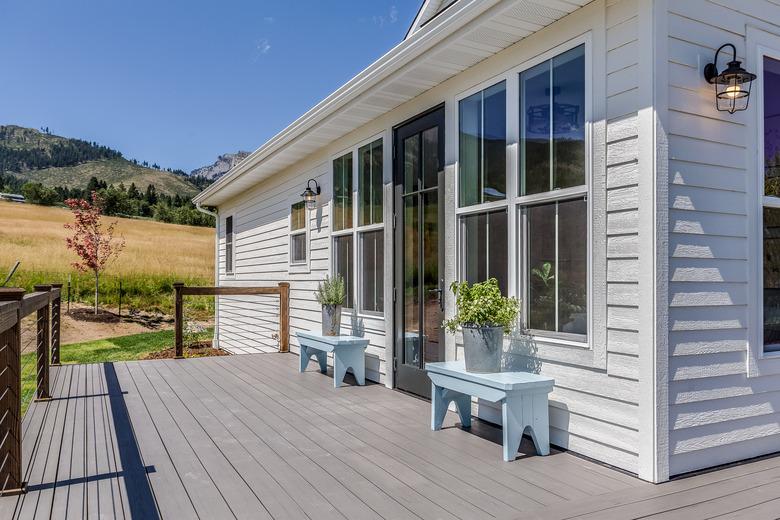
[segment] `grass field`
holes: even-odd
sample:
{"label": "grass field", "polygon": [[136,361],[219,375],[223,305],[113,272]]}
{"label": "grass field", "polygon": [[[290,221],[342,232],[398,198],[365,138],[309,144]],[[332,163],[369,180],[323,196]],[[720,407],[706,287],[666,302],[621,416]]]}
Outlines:
{"label": "grass field", "polygon": [[[105,284],[101,285],[101,302],[116,305],[118,284],[121,278],[125,297],[125,304],[147,310],[155,309],[170,310],[171,286],[174,281],[181,280],[188,284],[213,284],[214,250],[214,230],[209,228],[185,226],[142,220],[106,217],[106,221],[118,221],[117,233],[126,239],[126,247],[116,262],[105,271]],[[0,201],[0,274],[2,278],[17,260],[21,261],[20,269],[9,285],[23,287],[30,290],[35,283],[66,282],[69,274],[73,277],[73,289],[77,292],[79,301],[90,303],[94,285],[89,274],[79,274],[70,266],[76,259],[75,254],[65,247],[65,238],[70,232],[63,227],[65,223],[71,221],[71,213],[66,209]]]}

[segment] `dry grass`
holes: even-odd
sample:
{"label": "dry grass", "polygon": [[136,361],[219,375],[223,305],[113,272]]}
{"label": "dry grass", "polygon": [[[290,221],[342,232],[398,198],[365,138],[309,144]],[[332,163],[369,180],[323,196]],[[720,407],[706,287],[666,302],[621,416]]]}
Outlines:
{"label": "dry grass", "polygon": [[[214,256],[214,229],[176,225],[143,220],[106,217],[108,221],[118,220],[117,232],[127,240],[125,249],[117,261],[105,271],[109,275],[164,275],[213,280]],[[70,212],[66,209],[0,201],[0,274],[7,271],[17,259],[22,262],[21,269],[28,271],[41,271],[63,273],[72,272],[71,263],[77,259],[74,254],[65,247],[65,237],[70,233],[62,226],[72,220]]]}

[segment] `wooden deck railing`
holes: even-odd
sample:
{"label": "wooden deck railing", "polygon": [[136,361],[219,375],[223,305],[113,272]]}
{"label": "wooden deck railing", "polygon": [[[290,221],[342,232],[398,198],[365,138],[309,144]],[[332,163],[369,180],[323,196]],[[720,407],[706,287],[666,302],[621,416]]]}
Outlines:
{"label": "wooden deck railing", "polygon": [[185,286],[182,282],[173,283],[175,294],[175,358],[183,358],[183,297],[188,296],[231,296],[254,295],[279,295],[279,352],[289,352],[290,327],[289,322],[289,298],[290,284],[286,282],[280,282],[277,286],[267,287],[237,287]]}
{"label": "wooden deck railing", "polygon": [[12,288],[0,288],[0,496],[22,493],[25,486],[22,475],[22,377],[22,319],[31,314],[36,313],[35,324],[36,400],[50,399],[49,378],[50,354],[57,350],[57,364],[59,362],[60,313],[61,284],[35,286],[35,292],[26,295],[24,289]]}

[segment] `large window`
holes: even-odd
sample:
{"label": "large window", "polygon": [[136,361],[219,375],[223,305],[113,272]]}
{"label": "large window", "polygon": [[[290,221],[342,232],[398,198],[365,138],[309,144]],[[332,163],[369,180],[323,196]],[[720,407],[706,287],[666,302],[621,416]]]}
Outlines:
{"label": "large window", "polygon": [[[460,278],[471,283],[481,282],[496,277],[503,294],[508,294],[508,239],[506,197],[507,189],[507,151],[506,80],[467,96],[459,102],[459,173],[458,180],[460,255]],[[495,204],[503,201],[503,208],[495,209]]]}
{"label": "large window", "polygon": [[526,326],[534,332],[585,338],[587,333],[588,241],[588,217],[585,132],[585,47],[581,45],[520,73],[519,211],[520,223],[520,242],[523,259],[519,267],[521,292]]}
{"label": "large window", "polygon": [[333,161],[333,185],[334,189],[333,200],[333,230],[338,231],[353,228],[352,198],[353,194],[353,156],[351,152],[338,158]]}
{"label": "large window", "polygon": [[496,278],[503,294],[508,294],[508,255],[507,240],[508,236],[507,225],[507,208],[482,213],[468,214],[461,217],[461,242],[462,278],[470,283],[482,282],[490,278]]}
{"label": "large window", "polygon": [[358,225],[362,226],[382,223],[383,160],[382,139],[379,139],[358,149],[359,162],[358,181]]}
{"label": "large window", "polygon": [[305,264],[307,260],[306,218],[306,210],[304,200],[296,203],[292,204],[291,208],[290,227],[290,264]]}
{"label": "large window", "polygon": [[780,88],[780,60],[767,56],[763,56],[763,90],[763,129],[764,133],[763,144],[764,155],[763,226],[763,326],[764,348],[767,352],[780,351],[780,99],[776,93]]}
{"label": "large window", "polygon": [[[384,310],[384,239],[383,214],[384,163],[383,140],[379,138],[357,148],[333,161],[334,195],[333,246],[333,273],[344,277],[347,295],[346,307],[356,309],[363,314],[381,314]],[[354,176],[357,176],[356,211],[352,211]],[[357,158],[357,168],[353,168],[353,153]]]}
{"label": "large window", "polygon": [[585,63],[584,44],[520,73],[520,195],[529,195],[585,185]]}
{"label": "large window", "polygon": [[226,273],[231,275],[234,271],[234,247],[233,224],[233,216],[227,216],[225,223],[225,227],[226,261]]}
{"label": "large window", "polygon": [[461,207],[506,199],[506,85],[504,81],[461,100],[459,104],[459,203]]}

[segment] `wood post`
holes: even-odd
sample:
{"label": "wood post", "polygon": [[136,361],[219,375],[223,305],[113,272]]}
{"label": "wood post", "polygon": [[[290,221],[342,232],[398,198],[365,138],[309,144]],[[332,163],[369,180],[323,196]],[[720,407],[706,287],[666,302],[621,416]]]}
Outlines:
{"label": "wood post", "polygon": [[[47,400],[51,398],[49,387],[49,359],[50,337],[50,302],[46,302],[48,303],[37,310],[37,329],[36,340],[37,344],[36,355],[36,374],[37,386],[36,401],[43,400]],[[51,292],[52,285],[35,285],[33,289],[37,292]]]}
{"label": "wood post", "polygon": [[175,359],[183,359],[183,297],[182,290],[185,285],[181,282],[175,282],[173,286],[175,293]]}
{"label": "wood post", "polygon": [[56,291],[53,295],[51,303],[51,365],[56,366],[60,366],[60,344],[61,322],[61,308],[62,290],[63,284],[60,283],[51,285]]}
{"label": "wood post", "polygon": [[289,298],[290,284],[287,282],[281,282],[278,284],[280,292],[280,305],[279,309],[280,325],[280,342],[279,351],[284,353],[289,352],[290,329],[289,310]]}
{"label": "wood post", "polygon": [[0,496],[19,494],[25,492],[25,484],[22,479],[22,456],[21,443],[22,435],[21,392],[21,302],[25,293],[24,289],[10,288],[0,288],[0,302],[14,302],[5,305],[5,309],[0,311]]}

